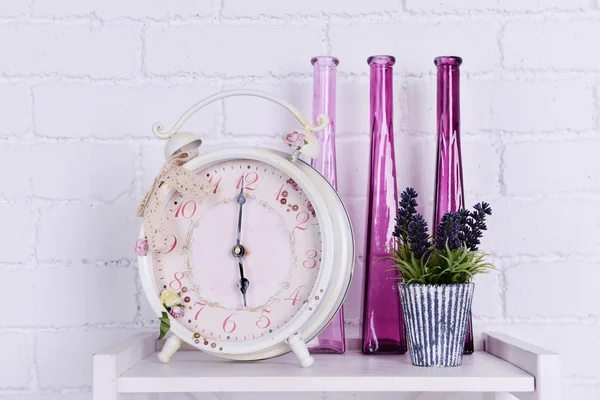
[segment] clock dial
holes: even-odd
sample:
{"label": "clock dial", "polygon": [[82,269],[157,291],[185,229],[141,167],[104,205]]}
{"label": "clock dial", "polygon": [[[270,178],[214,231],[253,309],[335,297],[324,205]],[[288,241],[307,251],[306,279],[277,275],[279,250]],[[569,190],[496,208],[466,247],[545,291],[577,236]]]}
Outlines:
{"label": "clock dial", "polygon": [[203,203],[198,203],[177,192],[167,200],[165,209],[171,241],[168,247],[154,254],[154,269],[158,287],[180,292],[185,314],[176,319],[191,331],[197,344],[222,348],[228,342],[248,341],[262,338],[274,333],[292,320],[303,307],[310,307],[307,303],[311,294],[317,302],[323,290],[315,287],[321,264],[322,244],[319,222],[309,199],[297,183],[278,169],[259,161],[238,159],[214,164],[207,168],[196,171],[208,194]]}

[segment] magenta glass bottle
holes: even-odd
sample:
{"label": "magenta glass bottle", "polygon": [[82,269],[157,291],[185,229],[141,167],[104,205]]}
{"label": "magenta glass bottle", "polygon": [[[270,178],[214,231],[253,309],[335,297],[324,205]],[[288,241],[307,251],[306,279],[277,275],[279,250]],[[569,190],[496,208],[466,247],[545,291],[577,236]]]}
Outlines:
{"label": "magenta glass bottle", "polygon": [[407,351],[402,313],[398,290],[398,273],[392,269],[394,265],[392,261],[383,259],[388,255],[388,248],[394,244],[392,234],[394,227],[398,204],[393,133],[393,67],[395,60],[393,56],[380,55],[369,58],[370,72],[370,121],[371,137],[370,166],[366,216],[365,277],[365,299],[364,303],[362,352],[369,354],[403,353]]}
{"label": "magenta glass bottle", "polygon": [[[462,62],[461,57],[449,56],[444,56],[433,59],[437,69],[437,158],[433,232],[446,212],[464,209],[465,204],[464,197],[462,162],[460,139],[460,72],[459,68]],[[472,319],[469,315],[469,323],[466,338],[464,353],[469,354],[473,353],[473,340]]]}
{"label": "magenta glass bottle", "polygon": [[[313,121],[317,124],[317,116],[323,114],[329,115],[330,123],[326,129],[316,134],[322,147],[319,158],[311,160],[311,165],[323,175],[337,191],[336,149],[335,142],[336,120],[336,72],[338,61],[336,57],[321,56],[312,58],[313,72]],[[331,353],[340,354],[345,352],[345,336],[343,305],[327,327],[313,340],[308,345],[311,353]]]}

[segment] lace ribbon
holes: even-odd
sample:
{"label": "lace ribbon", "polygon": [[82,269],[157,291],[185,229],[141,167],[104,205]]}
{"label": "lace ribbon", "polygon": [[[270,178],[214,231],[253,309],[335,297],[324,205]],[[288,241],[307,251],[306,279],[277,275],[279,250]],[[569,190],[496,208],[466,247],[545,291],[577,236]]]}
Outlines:
{"label": "lace ribbon", "polygon": [[166,216],[162,209],[159,193],[159,188],[164,184],[174,189],[183,195],[190,197],[198,203],[203,201],[205,197],[204,186],[198,182],[196,174],[189,170],[183,167],[184,164],[198,155],[198,149],[188,151],[174,155],[168,159],[161,169],[152,186],[139,205],[137,209],[137,215],[144,218],[145,229],[150,251],[158,250],[168,246],[167,242],[170,237],[168,233]]}

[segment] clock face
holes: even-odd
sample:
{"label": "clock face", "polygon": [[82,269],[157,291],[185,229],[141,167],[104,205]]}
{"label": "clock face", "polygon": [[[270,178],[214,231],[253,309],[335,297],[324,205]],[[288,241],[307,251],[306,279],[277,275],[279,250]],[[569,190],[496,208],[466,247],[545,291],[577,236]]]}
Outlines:
{"label": "clock face", "polygon": [[321,265],[322,248],[321,231],[318,219],[309,199],[297,183],[279,170],[265,163],[253,160],[238,159],[218,163],[196,172],[208,195],[202,203],[198,203],[177,192],[167,200],[165,210],[170,239],[168,248],[155,252],[153,258],[154,272],[159,289],[180,292],[184,314],[176,317],[177,321],[190,330],[195,344],[208,346],[216,350],[226,351],[227,342],[241,342],[264,338],[274,334],[292,320],[303,308],[312,311],[307,303],[312,292],[313,301],[322,296],[323,288],[315,288]]}

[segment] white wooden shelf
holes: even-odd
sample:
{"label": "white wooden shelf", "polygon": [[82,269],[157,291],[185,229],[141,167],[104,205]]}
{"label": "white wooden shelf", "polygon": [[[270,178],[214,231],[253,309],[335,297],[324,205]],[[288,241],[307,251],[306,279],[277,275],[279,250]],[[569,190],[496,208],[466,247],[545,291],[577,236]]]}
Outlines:
{"label": "white wooden shelf", "polygon": [[256,362],[238,362],[216,358],[197,351],[181,351],[174,355],[169,364],[161,364],[157,358],[157,344],[153,335],[140,334],[108,351],[94,356],[94,400],[126,399],[126,394],[141,393],[197,392],[429,392],[472,392],[499,393],[490,398],[504,399],[505,393],[513,393],[517,398],[527,400],[559,400],[560,396],[559,356],[502,334],[484,334],[484,350],[465,357],[462,366],[453,368],[425,368],[412,366],[408,355],[364,355],[354,349],[342,355],[315,355],[314,365],[310,368],[301,368],[296,357],[288,355],[273,359]]}

